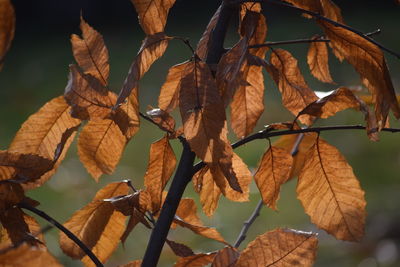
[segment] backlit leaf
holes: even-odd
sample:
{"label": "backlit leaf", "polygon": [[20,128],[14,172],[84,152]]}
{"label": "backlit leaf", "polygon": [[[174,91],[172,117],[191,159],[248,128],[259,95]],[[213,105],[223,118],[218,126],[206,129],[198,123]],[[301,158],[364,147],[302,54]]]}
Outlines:
{"label": "backlit leaf", "polygon": [[271,146],[264,154],[261,160],[259,167],[254,175],[254,179],[260,191],[264,203],[271,208],[277,210],[276,203],[279,198],[279,194],[281,185],[285,183],[289,178],[290,173],[293,161],[292,157],[285,149],[277,147]]}
{"label": "backlit leaf", "polygon": [[71,40],[73,51],[74,56],[79,65],[86,74],[90,74],[98,79],[103,85],[107,85],[109,73],[108,52],[106,47],[102,36],[88,24],[84,20],[81,16],[80,27],[82,31],[82,38],[74,34],[71,36]]}
{"label": "backlit leaf", "polygon": [[174,4],[176,0],[130,0],[134,5],[139,17],[139,21],[144,31],[148,35],[150,35],[158,33],[163,32],[165,27],[169,11],[169,10]]}
{"label": "backlit leaf", "polygon": [[175,130],[175,121],[173,117],[168,113],[165,111],[161,109],[151,109],[146,112],[146,113],[153,121],[153,122],[157,124],[159,128],[169,133],[173,133]]}
{"label": "backlit leaf", "polygon": [[97,181],[102,174],[111,174],[116,167],[124,150],[127,141],[125,137],[118,126],[113,120],[105,119],[106,120],[90,121],[85,126],[81,132],[78,139],[78,154],[81,161],[85,167],[95,180]]}
{"label": "backlit leaf", "polygon": [[151,227],[144,217],[143,213],[142,213],[135,209],[130,216],[129,220],[124,232],[121,237],[121,241],[123,245],[126,241],[128,237],[131,232],[135,227],[138,223],[142,223],[144,225],[148,228],[151,229]]}
{"label": "backlit leaf", "polygon": [[241,189],[238,180],[237,174],[232,167],[232,161],[233,151],[227,138],[227,127],[224,107],[219,94],[213,77],[207,65],[204,63],[194,60],[188,64],[185,70],[185,74],[180,85],[180,111],[183,123],[185,137],[187,138],[191,148],[196,154],[200,158],[206,163],[211,164],[218,165],[224,174],[231,187],[241,193]]}
{"label": "backlit leaf", "polygon": [[11,182],[3,182],[5,183],[0,183],[0,212],[3,213],[4,211],[13,207],[24,199],[25,195],[24,196],[24,191],[20,184],[15,183]]}
{"label": "backlit leaf", "polygon": [[101,119],[109,115],[116,100],[116,95],[108,90],[102,83],[102,82],[90,74],[85,74],[75,65],[70,65],[70,74],[67,86],[66,85],[64,96],[67,102],[72,107],[71,116],[84,120],[91,119]]}
{"label": "backlit leaf", "polygon": [[186,257],[194,255],[194,253],[192,250],[192,249],[185,245],[177,242],[166,239],[166,242],[168,245],[172,250],[176,256],[181,257]]}
{"label": "backlit leaf", "polygon": [[[24,123],[16,134],[8,149],[11,152],[29,153],[36,154],[49,159],[54,160],[55,152],[62,139],[64,133],[71,129],[80,125],[80,120],[71,117],[70,114],[71,109],[65,101],[63,95],[52,100],[47,103],[37,112],[29,117]],[[62,152],[54,166],[53,170],[45,174],[38,180],[33,183],[26,184],[31,188],[39,186],[49,179],[64,158],[69,147],[75,136],[75,131],[73,131],[65,143]]]}
{"label": "backlit leaf", "polygon": [[202,61],[206,61],[209,51],[210,42],[212,35],[214,29],[216,25],[219,18],[222,5],[216,10],[216,11],[213,16],[210,20],[197,45],[196,49],[196,53]]}
{"label": "backlit leaf", "polygon": [[[137,93],[138,89],[139,81],[143,76],[149,69],[154,62],[163,55],[168,45],[168,41],[172,38],[167,36],[163,33],[159,33],[152,35],[148,36],[144,39],[139,51],[129,70],[128,74],[125,80],[121,90],[118,96],[115,106],[119,106],[125,101],[127,97],[131,95],[131,100],[134,104],[138,102],[137,97]],[[157,2],[160,0],[143,0],[143,2]]]}
{"label": "backlit leaf", "polygon": [[117,125],[121,131],[128,141],[138,132],[140,123],[139,118],[139,104],[135,95],[131,93],[131,95],[124,103],[120,105],[110,117]]}
{"label": "backlit leaf", "polygon": [[[319,14],[332,20],[337,21],[341,23],[343,23],[343,19],[342,17],[340,8],[334,4],[331,0],[322,0],[324,1],[316,0],[286,0],[286,2],[288,2],[292,4],[297,7],[311,11]],[[312,18],[313,17],[307,14],[303,14],[304,16],[308,18]]]}
{"label": "backlit leaf", "polygon": [[[328,51],[327,46],[325,42],[311,42],[308,52],[307,57],[307,62],[310,69],[312,75],[319,80],[326,83],[334,83],[330,74],[328,60]],[[311,39],[315,40],[319,38],[319,36],[315,36]]]}
{"label": "backlit leaf", "polygon": [[256,239],[248,244],[247,248],[242,251],[238,260],[235,266],[239,267],[246,266],[292,266],[312,266],[315,259],[318,241],[315,234],[288,229],[277,229],[258,236]]}
{"label": "backlit leaf", "polygon": [[[119,212],[115,211],[113,205],[108,202],[104,202],[103,199],[111,198],[115,196],[125,195],[129,192],[129,187],[126,182],[115,182],[108,185],[98,191],[92,201],[84,207],[73,214],[72,217],[63,225],[73,233],[84,243],[88,246],[101,262],[105,262],[116,248],[125,229],[125,216]],[[63,233],[61,231],[60,236],[60,246],[64,253],[75,259],[82,259],[86,266],[94,266],[90,259],[78,246]]]}
{"label": "backlit leaf", "polygon": [[117,267],[141,267],[142,265],[142,260],[134,260],[136,261],[132,261],[126,264],[120,265]]}
{"label": "backlit leaf", "polygon": [[320,228],[325,230],[338,239],[352,241],[358,241],[364,236],[364,228],[366,213],[365,209],[366,203],[364,197],[364,192],[355,176],[351,167],[346,161],[342,154],[333,146],[322,140],[318,139],[309,152],[306,158],[305,163],[299,177],[297,188],[297,195],[305,209],[306,213],[311,217],[311,221]]}
{"label": "backlit leaf", "polygon": [[198,186],[197,190],[199,191],[200,196],[200,200],[202,207],[203,212],[210,217],[214,214],[215,211],[218,206],[218,202],[220,198],[221,191],[215,182],[208,166],[206,166],[197,173],[193,179],[197,179],[200,181],[197,186]]}
{"label": "backlit leaf", "polygon": [[346,59],[355,69],[360,74],[363,84],[368,88],[372,95],[375,105],[375,114],[379,129],[385,126],[390,109],[392,110],[396,118],[400,118],[400,108],[398,104],[393,86],[383,53],[378,47],[364,39],[358,35],[346,29],[340,27],[336,27],[323,21],[319,21],[327,36],[331,40],[330,43],[334,53],[340,60]]}
{"label": "backlit leaf", "polygon": [[15,12],[10,0],[0,0],[0,56],[0,72],[3,66],[4,58],[11,45],[11,43],[14,37],[15,25]]}
{"label": "backlit leaf", "polygon": [[226,247],[222,249],[218,251],[218,252],[213,260],[211,267],[234,267],[236,262],[239,257],[240,254],[236,248],[230,247]]}
{"label": "backlit leaf", "polygon": [[197,254],[187,257],[181,258],[175,263],[174,267],[200,267],[205,266],[211,263],[212,263],[213,260],[216,254],[216,252],[211,252],[213,253],[205,253]]}
{"label": "backlit leaf", "polygon": [[[304,79],[297,64],[297,60],[287,51],[282,49],[276,49],[271,55],[271,63],[273,67],[267,68],[278,87],[282,95],[282,103],[289,111],[296,115],[309,104],[318,99],[314,92],[309,88]],[[312,124],[312,118],[309,116],[305,116],[300,119],[301,123]]]}
{"label": "backlit leaf", "polygon": [[150,155],[149,161],[144,179],[144,183],[147,192],[151,195],[152,203],[152,211],[157,212],[160,208],[162,197],[162,193],[168,181],[173,173],[175,169],[176,163],[176,158],[174,152],[171,147],[167,136],[166,136],[151,145],[150,150]]}

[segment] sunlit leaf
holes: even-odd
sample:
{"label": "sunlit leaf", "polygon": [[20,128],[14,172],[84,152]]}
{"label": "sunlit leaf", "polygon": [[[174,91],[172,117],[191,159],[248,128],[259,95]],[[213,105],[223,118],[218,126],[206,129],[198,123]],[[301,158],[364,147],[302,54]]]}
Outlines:
{"label": "sunlit leaf", "polygon": [[210,42],[212,35],[214,29],[216,25],[219,18],[222,5],[216,10],[216,11],[213,16],[210,20],[197,45],[196,49],[196,53],[202,61],[206,61],[209,51]]}
{"label": "sunlit leaf", "polygon": [[155,123],[159,126],[159,128],[172,134],[175,130],[175,121],[173,117],[168,113],[165,111],[161,109],[151,109],[146,112],[146,113],[153,121]]}
{"label": "sunlit leaf", "polygon": [[[342,17],[340,8],[337,6],[330,0],[322,0],[324,1],[316,0],[286,0],[286,2],[288,2],[296,6],[313,12],[319,14],[332,20],[337,21],[341,23],[343,23],[343,19]],[[308,18],[312,18],[313,17],[307,14],[303,14],[304,16]]]}
{"label": "sunlit leaf", "polygon": [[209,217],[213,215],[215,211],[218,206],[218,202],[220,198],[221,191],[214,180],[210,170],[208,166],[206,166],[194,175],[193,179],[199,181],[197,185],[196,191],[198,191],[200,195],[200,200],[202,207],[203,212]]}
{"label": "sunlit leaf", "polygon": [[[115,182],[108,185],[98,191],[92,201],[84,207],[73,214],[72,217],[63,225],[73,233],[98,257],[101,262],[105,262],[116,248],[125,229],[125,216],[119,212],[115,211],[113,205],[102,200],[116,196],[128,194],[129,187],[126,182]],[[60,233],[60,246],[64,253],[75,259],[82,259],[86,266],[94,266],[90,259],[78,246],[63,233]]]}
{"label": "sunlit leaf", "polygon": [[[308,52],[307,57],[307,62],[310,69],[312,75],[319,80],[326,83],[334,83],[330,74],[328,60],[328,51],[327,46],[325,42],[311,42]],[[318,40],[316,39],[321,38],[317,35],[312,38],[314,40]]]}
{"label": "sunlit leaf", "polygon": [[126,264],[120,265],[117,267],[141,267],[142,265],[142,260],[134,260],[136,261],[132,261]]}
{"label": "sunlit leaf", "polygon": [[90,74],[98,79],[103,85],[107,85],[109,73],[108,52],[103,39],[102,35],[95,30],[81,17],[81,21],[80,26],[82,33],[82,38],[74,34],[71,36],[71,40],[73,51],[74,56],[79,65],[86,74]]}
{"label": "sunlit leaf", "polygon": [[358,241],[364,236],[364,228],[366,213],[365,209],[366,203],[364,197],[364,192],[361,188],[359,182],[355,176],[352,169],[343,156],[335,147],[320,139],[318,139],[309,152],[306,158],[305,163],[299,177],[297,188],[297,195],[305,209],[306,213],[311,217],[311,221],[320,228],[325,230],[338,239],[352,241]]}
{"label": "sunlit leaf", "polygon": [[230,247],[226,247],[220,250],[219,250],[212,262],[211,267],[231,267],[235,266],[235,264],[240,254],[236,248]]}
{"label": "sunlit leaf", "polygon": [[261,160],[259,167],[254,175],[254,179],[260,191],[264,203],[271,208],[277,210],[276,203],[279,198],[279,194],[281,185],[285,183],[289,178],[290,173],[293,161],[292,157],[285,149],[277,147],[271,146],[264,154]]}
{"label": "sunlit leaf", "polygon": [[212,263],[213,260],[216,254],[216,252],[211,252],[213,253],[205,253],[197,254],[187,257],[181,258],[175,263],[174,267],[189,267],[187,266],[194,267],[200,267],[205,266],[211,263]]}
{"label": "sunlit leaf", "polygon": [[131,0],[139,16],[139,21],[144,31],[148,35],[150,35],[158,33],[163,32],[165,27],[169,11],[169,10],[174,4],[176,0]]}
{"label": "sunlit leaf", "polygon": [[318,241],[315,234],[288,229],[277,229],[258,236],[256,239],[248,244],[247,248],[242,251],[238,260],[235,266],[239,267],[246,266],[312,266],[315,259]]}
{"label": "sunlit leaf", "polygon": [[11,45],[11,43],[14,37],[15,25],[15,12],[10,0],[1,0],[0,3],[0,59],[0,72],[3,66],[4,58]]}

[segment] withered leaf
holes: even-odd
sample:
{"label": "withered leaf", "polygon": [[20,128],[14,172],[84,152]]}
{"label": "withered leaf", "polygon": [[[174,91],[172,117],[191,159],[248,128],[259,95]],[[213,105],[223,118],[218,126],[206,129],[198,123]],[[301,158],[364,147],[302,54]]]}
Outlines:
{"label": "withered leaf", "polygon": [[16,152],[0,151],[0,180],[12,180],[20,183],[31,182],[40,178],[44,174],[53,168],[54,164],[53,160],[48,159],[43,157],[36,154],[27,154]]}
{"label": "withered leaf", "polygon": [[[288,2],[292,4],[297,7],[308,10],[321,15],[330,19],[338,22],[343,23],[343,19],[342,17],[340,8],[334,4],[331,0],[326,0],[322,1],[316,0],[288,0],[285,2]],[[303,14],[303,15],[308,18],[313,17],[307,14]]]}
{"label": "withered leaf", "polygon": [[279,198],[279,194],[281,185],[285,183],[289,178],[290,173],[293,161],[292,157],[285,149],[277,147],[271,146],[264,154],[261,160],[259,167],[254,175],[254,179],[260,191],[264,204],[277,211],[276,203]]}
{"label": "withered leaf", "polygon": [[218,206],[218,202],[220,198],[221,191],[214,180],[208,165],[194,175],[193,180],[199,181],[196,189],[200,195],[200,200],[202,207],[203,212],[210,217],[214,214],[215,211]]}
{"label": "withered leaf", "polygon": [[173,117],[168,113],[165,111],[161,109],[151,109],[146,112],[146,113],[153,121],[153,122],[157,124],[159,128],[170,133],[174,133],[175,129],[175,121]]}
{"label": "withered leaf", "polygon": [[131,94],[131,96],[127,98],[125,102],[118,107],[110,116],[110,117],[117,125],[121,131],[128,141],[138,132],[140,123],[139,118],[139,104],[135,94]]}
{"label": "withered leaf", "polygon": [[165,27],[169,11],[169,10],[174,4],[176,0],[131,0],[137,12],[139,17],[139,21],[144,31],[148,35],[152,35],[158,33],[163,32]]}
{"label": "withered leaf", "polygon": [[23,244],[11,250],[8,250],[4,253],[0,253],[0,266],[9,267],[7,266],[18,267],[31,267],[50,266],[59,267],[63,266],[53,257],[47,249],[39,247],[31,246]]}
{"label": "withered leaf", "polygon": [[216,252],[212,252],[210,253],[203,253],[197,254],[190,256],[181,258],[175,263],[174,267],[189,267],[187,266],[194,267],[200,267],[205,266],[211,263],[212,263],[213,260],[216,254]]}
{"label": "withered leaf", "polygon": [[343,156],[335,147],[318,138],[317,141],[310,150],[307,156],[302,170],[299,176],[297,188],[297,195],[305,209],[306,213],[311,217],[311,221],[320,228],[325,230],[338,239],[352,241],[358,241],[364,236],[364,228],[366,213],[365,209],[366,203],[364,197],[364,192],[361,188],[359,182],[355,176],[352,169]]}
{"label": "withered leaf", "polygon": [[[125,195],[129,192],[129,187],[126,182],[116,182],[107,185],[97,192],[92,201],[84,207],[73,214],[72,217],[63,225],[68,229],[90,248],[94,254],[98,257],[101,262],[105,262],[116,248],[125,228],[125,216],[119,212],[115,211],[111,203],[102,201],[105,199],[121,195]],[[90,259],[86,255],[78,246],[63,233],[61,231],[60,236],[60,246],[64,253],[75,259],[82,259],[86,266],[94,266]]]}
{"label": "withered leaf", "polygon": [[112,198],[106,199],[104,199],[104,201],[109,202],[113,205],[116,210],[120,212],[126,216],[132,215],[134,210],[137,210],[143,213],[147,211],[151,210],[151,200],[150,195],[147,191],[143,191],[139,190],[132,194],[126,195],[120,195]]}
{"label": "withered leaf", "polygon": [[64,96],[69,105],[71,106],[72,110],[71,112],[72,116],[83,120],[92,119],[101,119],[107,117],[110,113],[113,106],[116,100],[116,95],[105,87],[100,80],[90,74],[83,73],[76,65],[72,64],[70,67],[70,73],[68,83],[65,89]]}
{"label": "withered leaf", "polygon": [[141,267],[142,265],[142,260],[134,260],[136,261],[132,261],[126,264],[120,265],[117,267]]}
{"label": "withered leaf", "polygon": [[197,210],[196,205],[193,199],[184,198],[180,201],[175,217],[173,221],[180,226],[187,228],[199,235],[227,244],[226,242],[217,230],[214,228],[204,226],[200,219],[197,215]]}
{"label": "withered leaf", "polygon": [[361,111],[364,115],[365,119],[367,123],[367,133],[371,140],[378,141],[376,121],[374,114],[371,113],[367,105],[359,98],[349,89],[344,87],[340,87],[328,95],[310,104],[301,111],[298,116],[303,116],[301,115],[306,114],[321,118],[327,118],[334,115],[338,112],[350,108],[354,108]]}
{"label": "withered leaf", "polygon": [[147,192],[151,195],[152,205],[152,211],[153,213],[158,211],[160,207],[162,198],[162,193],[167,183],[174,171],[177,161],[173,150],[169,142],[168,136],[164,136],[164,137],[151,145],[150,149],[150,153],[149,160],[146,172],[144,179],[144,183]]}
{"label": "withered leaf", "polygon": [[106,120],[90,121],[85,126],[81,132],[78,139],[78,154],[81,161],[93,178],[97,181],[102,174],[109,174],[113,172],[117,165],[124,150],[127,141],[125,137],[118,126],[113,120],[105,119]]}
{"label": "withered leaf", "polygon": [[[121,90],[118,96],[115,106],[119,106],[125,101],[127,97],[131,95],[131,98],[135,98],[135,100],[130,99],[135,103],[137,102],[137,93],[139,81],[143,76],[149,69],[153,63],[163,55],[168,45],[168,41],[172,38],[167,36],[163,33],[159,33],[152,35],[148,36],[144,39],[141,47],[137,55],[130,68]],[[155,2],[159,0],[157,0],[149,0]]]}
{"label": "withered leaf", "polygon": [[172,241],[168,239],[166,239],[166,242],[172,250],[176,256],[181,257],[186,257],[194,255],[194,253],[191,248],[183,244]]}
{"label": "withered leaf", "polygon": [[24,191],[21,185],[16,183],[10,182],[2,182],[4,183],[0,183],[0,211],[1,213],[8,209],[12,208],[14,206],[19,203],[24,199],[25,195],[24,196]]}
{"label": "withered leaf", "polygon": [[385,126],[390,109],[392,110],[396,118],[400,118],[400,108],[396,98],[395,92],[393,86],[383,53],[378,47],[364,39],[358,35],[344,28],[334,26],[323,21],[319,21],[327,36],[331,40],[330,45],[335,55],[341,60],[346,59],[360,75],[363,83],[369,90],[372,94],[375,105],[375,114],[379,129]]}
{"label": "withered leaf", "polygon": [[0,3],[0,59],[0,72],[3,66],[4,58],[11,45],[11,43],[14,37],[15,25],[15,12],[10,0],[1,0]]}
{"label": "withered leaf", "polygon": [[237,249],[229,246],[218,251],[218,252],[212,262],[211,267],[231,267],[235,266],[235,264],[240,254]]}
{"label": "withered leaf", "polygon": [[222,102],[216,86],[215,81],[208,67],[205,63],[194,60],[188,64],[185,70],[185,74],[180,85],[180,111],[183,123],[185,137],[187,138],[191,148],[196,154],[200,158],[206,163],[211,164],[218,165],[224,174],[230,186],[238,192],[242,191],[239,184],[237,174],[232,167],[232,163],[233,151],[227,138],[227,127],[224,106]]}
{"label": "withered leaf", "polygon": [[238,260],[235,266],[239,267],[246,266],[312,266],[315,259],[318,241],[315,234],[307,232],[303,232],[290,229],[277,229],[258,236],[256,239],[248,244],[247,248],[242,251]]}
{"label": "withered leaf", "polygon": [[103,85],[107,85],[109,73],[108,52],[103,39],[102,35],[95,30],[88,24],[84,20],[81,16],[81,21],[80,26],[82,33],[82,39],[77,35],[73,34],[71,37],[71,41],[75,60],[77,61],[79,65],[86,74],[90,74],[98,79]]}
{"label": "withered leaf", "polygon": [[[282,103],[289,111],[296,115],[309,104],[318,99],[314,92],[309,88],[304,79],[297,64],[297,60],[287,51],[282,49],[276,49],[271,55],[271,62],[272,66],[266,70],[272,75],[273,79],[277,85],[282,95]],[[311,116],[305,116],[300,119],[301,122],[309,125],[313,122]]]}
{"label": "withered leaf", "polygon": [[126,240],[132,231],[138,223],[142,223],[144,225],[148,228],[151,229],[151,227],[150,225],[144,217],[143,213],[139,212],[138,210],[134,209],[128,221],[128,223],[123,234],[122,235],[120,241],[121,239],[121,241],[123,245],[126,241]]}
{"label": "withered leaf", "polygon": [[[70,114],[71,109],[65,101],[63,95],[52,100],[47,103],[37,112],[29,117],[24,123],[16,134],[7,151],[14,152],[37,154],[45,158],[54,160],[56,148],[62,141],[63,136],[68,130],[80,126],[80,120],[71,117]],[[68,149],[74,138],[76,133],[74,130],[66,140],[63,149],[63,150],[59,156],[52,171],[49,171],[33,183],[26,184],[24,188],[31,188],[39,186],[48,180],[54,173],[64,158]]]}
{"label": "withered leaf", "polygon": [[[307,62],[310,69],[312,75],[319,80],[326,83],[333,83],[333,81],[329,70],[328,57],[328,51],[327,46],[325,42],[311,42],[308,52],[307,57]],[[316,40],[320,38],[318,35],[312,38],[312,40]]]}
{"label": "withered leaf", "polygon": [[174,110],[179,103],[179,90],[182,77],[185,72],[186,67],[191,63],[189,62],[185,62],[171,67],[168,72],[166,80],[162,86],[160,92],[158,99],[158,104],[159,108],[166,111],[166,112],[170,112]]}

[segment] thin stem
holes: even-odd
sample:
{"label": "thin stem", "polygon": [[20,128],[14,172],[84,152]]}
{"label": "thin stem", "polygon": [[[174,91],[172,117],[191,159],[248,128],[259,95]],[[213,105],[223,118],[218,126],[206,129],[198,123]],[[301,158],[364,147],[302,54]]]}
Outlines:
{"label": "thin stem", "polygon": [[178,40],[179,40],[183,42],[190,50],[193,53],[191,54],[195,54],[195,51],[193,47],[190,42],[190,39],[188,38],[180,37],[176,36],[172,38]]}
{"label": "thin stem", "polygon": [[99,259],[96,256],[79,238],[57,221],[44,212],[26,203],[22,202],[18,204],[19,207],[30,211],[41,217],[57,228],[78,245],[86,254],[93,262],[97,267],[103,267],[103,265]]}
{"label": "thin stem", "polygon": [[263,201],[264,200],[260,199],[256,207],[251,215],[248,220],[243,223],[243,227],[234,245],[235,248],[238,248],[240,245],[245,239],[248,231],[253,223],[260,214],[260,211],[263,206]]}

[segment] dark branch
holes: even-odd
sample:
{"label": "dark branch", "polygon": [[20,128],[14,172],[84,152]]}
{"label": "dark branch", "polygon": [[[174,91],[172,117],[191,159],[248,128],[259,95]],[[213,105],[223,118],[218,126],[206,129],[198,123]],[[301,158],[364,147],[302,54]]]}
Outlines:
{"label": "dark branch", "polygon": [[61,224],[44,212],[26,203],[21,202],[23,203],[18,204],[19,207],[30,211],[41,217],[57,228],[78,245],[86,254],[93,262],[97,267],[103,267],[103,265],[99,259],[94,254],[81,240],[70,231]]}
{"label": "dark branch", "polygon": [[257,204],[257,205],[253,212],[249,218],[248,220],[243,223],[243,227],[234,245],[235,248],[238,248],[243,241],[245,240],[247,233],[253,223],[260,214],[260,211],[263,206],[263,201],[261,198]]}

